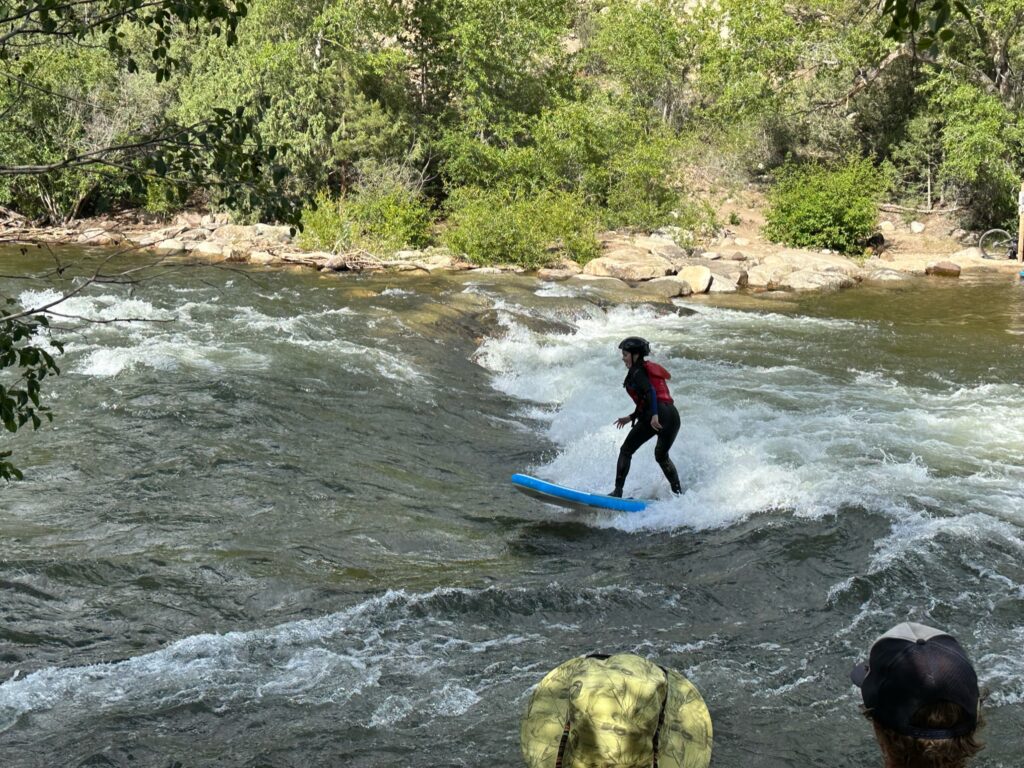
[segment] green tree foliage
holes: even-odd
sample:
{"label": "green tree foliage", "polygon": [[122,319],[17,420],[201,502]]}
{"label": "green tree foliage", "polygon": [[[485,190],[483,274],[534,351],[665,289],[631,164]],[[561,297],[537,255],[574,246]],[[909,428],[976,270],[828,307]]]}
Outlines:
{"label": "green tree foliage", "polygon": [[801,166],[793,164],[782,167],[776,175],[776,184],[770,195],[764,234],[775,240],[792,246],[826,248],[848,253],[862,251],[865,240],[874,232],[877,222],[877,207],[887,184],[869,159],[859,159],[833,168],[814,164]]}
{"label": "green tree foliage", "polygon": [[[64,3],[51,0],[30,0],[18,3],[0,2],[0,114],[6,121],[0,132],[0,148],[6,150],[0,165],[0,199],[46,220],[61,221],[77,216],[89,202],[144,199],[147,185],[156,179],[221,189],[226,197],[267,197],[274,214],[288,220],[296,214],[294,203],[282,195],[270,195],[265,172],[272,165],[275,149],[265,146],[255,127],[263,100],[211,113],[189,126],[171,120],[165,109],[137,109],[148,104],[143,92],[167,81],[183,62],[172,48],[181,35],[198,29],[234,42],[237,23],[248,12],[244,3],[231,0],[82,0]],[[135,75],[147,81],[140,86]]]}
{"label": "green tree foliage", "polygon": [[[52,420],[50,409],[41,403],[42,383],[47,376],[60,374],[59,368],[41,337],[49,335],[49,320],[43,315],[26,315],[18,308],[14,299],[1,297],[4,303],[0,307],[0,421],[7,432],[13,433],[30,423],[34,430],[42,426],[42,419]],[[22,473],[10,460],[12,451],[0,451],[0,480],[22,479]],[[59,352],[64,352],[60,342],[51,341],[49,346]]]}
{"label": "green tree foliage", "polygon": [[596,230],[598,221],[594,213],[579,196],[564,192],[546,191],[535,194],[514,194],[507,191],[462,187],[448,201],[449,218],[445,241],[454,251],[465,254],[473,261],[481,264],[510,263],[532,268],[543,266],[562,256],[584,263],[597,254]]}
{"label": "green tree foliage", "polygon": [[323,191],[303,213],[303,229],[300,240],[304,247],[334,251],[361,248],[372,252],[390,254],[404,247],[420,247],[427,244],[432,215],[428,204],[410,177],[401,169],[363,166],[361,180],[351,191],[336,198]]}

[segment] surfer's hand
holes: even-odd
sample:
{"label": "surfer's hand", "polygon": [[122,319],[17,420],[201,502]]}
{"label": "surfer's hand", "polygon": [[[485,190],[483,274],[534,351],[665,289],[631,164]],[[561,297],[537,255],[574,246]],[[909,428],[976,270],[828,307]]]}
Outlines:
{"label": "surfer's hand", "polygon": [[661,425],[657,414],[654,414],[650,422],[651,427],[656,431],[660,431]]}
{"label": "surfer's hand", "polygon": [[615,420],[615,424],[618,429],[621,429],[632,421],[631,417],[627,416],[628,417],[623,417]]}

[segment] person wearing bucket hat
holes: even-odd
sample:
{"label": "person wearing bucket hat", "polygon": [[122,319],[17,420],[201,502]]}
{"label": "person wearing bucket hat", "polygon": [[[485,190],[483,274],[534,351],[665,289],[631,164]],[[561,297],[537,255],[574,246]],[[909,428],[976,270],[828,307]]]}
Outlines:
{"label": "person wearing bucket hat", "polygon": [[593,655],[574,658],[553,669],[539,682],[530,699],[521,726],[521,747],[527,768],[707,768],[711,758],[713,732],[710,714],[697,688],[683,676],[633,654]]}
{"label": "person wearing bucket hat", "polygon": [[851,681],[861,689],[865,715],[872,723],[886,768],[962,768],[983,746],[974,738],[981,725],[979,709],[980,697],[977,675],[965,651],[955,638],[940,630],[913,622],[904,622],[893,627],[875,641],[866,660],[854,666],[850,673]]}

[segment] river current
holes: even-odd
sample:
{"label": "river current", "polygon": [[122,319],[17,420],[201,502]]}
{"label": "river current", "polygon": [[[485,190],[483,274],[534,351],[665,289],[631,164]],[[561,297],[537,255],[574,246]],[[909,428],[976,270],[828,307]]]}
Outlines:
{"label": "river current", "polygon": [[[1018,766],[1024,709],[1024,287],[1002,278],[921,281],[820,296],[681,300],[665,306],[611,304],[593,291],[511,275],[341,276],[196,267],[168,272],[138,286],[93,285],[59,311],[111,323],[53,318],[67,350],[46,392],[56,419],[38,431],[0,437],[27,479],[0,487],[0,764],[9,767],[519,766],[519,718],[533,685],[560,661],[584,652],[632,651],[684,672],[702,691],[716,727],[713,766],[865,766],[880,762],[848,673],[879,633],[908,618],[950,630],[966,645],[988,694],[981,768]],[[620,433],[611,422],[630,411],[616,343],[629,334],[651,339],[654,359],[668,367],[683,426],[672,453],[687,492],[673,499],[647,445],[635,458],[626,493],[655,500],[642,514],[580,513],[549,507],[514,491],[507,477],[518,470],[599,493],[610,490]],[[56,294],[54,285],[2,277],[0,292],[32,305]],[[0,252],[7,276],[44,270],[38,255]]]}

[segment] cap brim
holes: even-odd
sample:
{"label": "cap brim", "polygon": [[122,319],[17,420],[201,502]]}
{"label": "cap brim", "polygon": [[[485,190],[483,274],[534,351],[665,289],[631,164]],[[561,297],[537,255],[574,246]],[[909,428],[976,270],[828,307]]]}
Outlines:
{"label": "cap brim", "polygon": [[856,686],[861,687],[868,673],[868,665],[867,661],[862,661],[853,667],[850,673],[850,679]]}

